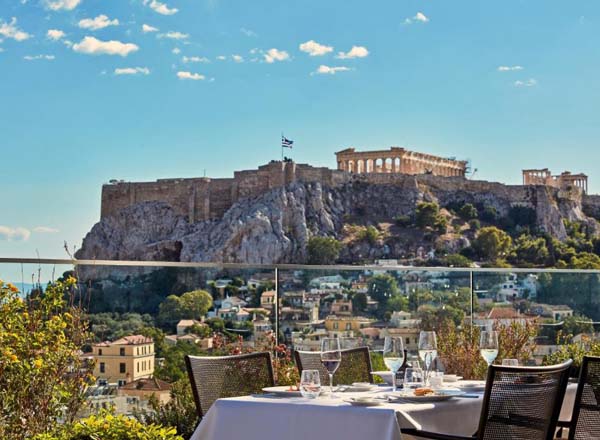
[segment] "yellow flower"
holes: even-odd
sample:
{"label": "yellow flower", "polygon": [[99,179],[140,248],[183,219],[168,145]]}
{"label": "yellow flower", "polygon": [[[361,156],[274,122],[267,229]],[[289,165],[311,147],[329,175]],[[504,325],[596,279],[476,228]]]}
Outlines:
{"label": "yellow flower", "polygon": [[12,354],[10,357],[10,358],[12,362],[16,362],[18,359],[16,355]]}
{"label": "yellow flower", "polygon": [[43,363],[44,362],[40,359],[36,359],[33,364],[34,364],[34,367],[38,369],[42,367]]}
{"label": "yellow flower", "polygon": [[15,286],[14,285],[9,283],[8,285],[7,285],[10,290],[15,293],[19,291],[19,289]]}

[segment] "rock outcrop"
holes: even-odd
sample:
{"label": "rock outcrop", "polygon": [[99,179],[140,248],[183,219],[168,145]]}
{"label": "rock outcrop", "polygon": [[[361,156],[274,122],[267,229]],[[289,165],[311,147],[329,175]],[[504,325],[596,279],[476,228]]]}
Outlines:
{"label": "rock outcrop", "polygon": [[[130,206],[104,218],[86,236],[76,258],[83,259],[154,260],[169,261],[240,262],[251,264],[300,263],[306,260],[306,250],[309,237],[316,235],[340,236],[343,226],[350,217],[360,217],[373,222],[414,214],[416,204],[421,201],[436,201],[443,207],[453,203],[471,203],[481,206],[492,206],[500,216],[507,216],[513,206],[526,206],[535,211],[538,227],[561,240],[567,238],[563,219],[597,223],[584,214],[581,192],[566,192],[545,186],[514,186],[455,178],[445,178],[428,175],[413,176],[403,175],[382,175],[368,180],[357,176],[349,182],[333,187],[315,183],[294,182],[284,187],[273,189],[257,197],[241,200],[232,205],[221,219],[190,223],[165,202],[145,202]],[[379,250],[357,246],[354,252],[351,247],[344,257],[347,261],[382,257],[397,258],[402,249],[382,243]],[[462,245],[468,245],[468,240],[452,240],[443,244],[449,249],[455,250]]]}

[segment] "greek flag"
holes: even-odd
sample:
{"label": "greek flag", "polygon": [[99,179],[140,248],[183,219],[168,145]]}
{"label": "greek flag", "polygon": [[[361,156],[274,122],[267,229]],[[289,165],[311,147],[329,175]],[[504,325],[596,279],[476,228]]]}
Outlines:
{"label": "greek flag", "polygon": [[282,147],[291,148],[293,148],[293,145],[294,141],[288,139],[283,136],[282,137]]}

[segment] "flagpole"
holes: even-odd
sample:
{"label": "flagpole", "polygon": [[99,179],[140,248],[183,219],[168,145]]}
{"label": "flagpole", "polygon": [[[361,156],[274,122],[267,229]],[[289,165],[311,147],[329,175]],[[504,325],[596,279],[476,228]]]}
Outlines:
{"label": "flagpole", "polygon": [[283,140],[284,136],[282,131],[281,136],[281,157],[282,163],[284,159]]}

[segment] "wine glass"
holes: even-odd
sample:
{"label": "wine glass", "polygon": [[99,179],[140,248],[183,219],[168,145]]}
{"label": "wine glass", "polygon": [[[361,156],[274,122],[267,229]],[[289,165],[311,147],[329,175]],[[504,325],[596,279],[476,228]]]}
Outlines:
{"label": "wine glass", "polygon": [[420,333],[418,347],[419,352],[419,356],[423,361],[425,365],[425,385],[428,386],[428,378],[432,363],[436,359],[437,355],[437,342],[436,333],[433,331],[421,331]]}
{"label": "wine glass", "polygon": [[410,367],[405,370],[404,381],[403,386],[405,390],[415,389],[423,386],[423,372],[421,368],[415,367]]}
{"label": "wine glass", "polygon": [[330,389],[331,396],[334,397],[333,392],[333,376],[339,367],[341,362],[341,356],[340,343],[338,338],[323,338],[321,345],[321,361],[329,375]]}
{"label": "wine glass", "polygon": [[498,335],[497,331],[482,331],[480,337],[480,353],[487,363],[488,367],[493,363],[496,358],[498,354]]}
{"label": "wine glass", "polygon": [[386,366],[393,374],[392,379],[393,389],[394,393],[397,389],[396,380],[396,376],[399,370],[402,366],[404,362],[404,352],[403,339],[400,337],[385,337],[383,353],[383,359]]}
{"label": "wine glass", "polygon": [[300,386],[300,391],[303,397],[313,399],[319,396],[321,389],[320,375],[318,370],[303,370],[301,375]]}

